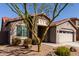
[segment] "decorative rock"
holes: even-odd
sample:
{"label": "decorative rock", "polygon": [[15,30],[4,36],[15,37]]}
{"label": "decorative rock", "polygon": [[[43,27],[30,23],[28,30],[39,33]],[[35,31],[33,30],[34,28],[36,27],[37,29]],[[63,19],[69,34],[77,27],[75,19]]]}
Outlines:
{"label": "decorative rock", "polygon": [[71,47],[70,50],[72,52],[76,52],[77,51],[75,47]]}
{"label": "decorative rock", "polygon": [[55,56],[57,55],[53,52],[49,52],[46,56]]}

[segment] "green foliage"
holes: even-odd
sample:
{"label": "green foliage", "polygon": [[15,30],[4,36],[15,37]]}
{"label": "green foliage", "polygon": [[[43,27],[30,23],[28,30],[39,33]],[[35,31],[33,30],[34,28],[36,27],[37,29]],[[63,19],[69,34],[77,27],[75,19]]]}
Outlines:
{"label": "green foliage", "polygon": [[21,39],[15,38],[13,39],[12,40],[12,45],[16,46],[20,44],[21,43]]}
{"label": "green foliage", "polygon": [[23,43],[23,46],[26,48],[31,48],[32,46],[32,39],[28,38],[29,39],[25,39]]}
{"label": "green foliage", "polygon": [[68,48],[64,47],[58,47],[56,51],[55,52],[57,55],[62,56],[69,56],[70,54],[70,50]]}
{"label": "green foliage", "polygon": [[37,45],[38,43],[38,41],[34,39],[32,39],[32,43],[33,45]]}

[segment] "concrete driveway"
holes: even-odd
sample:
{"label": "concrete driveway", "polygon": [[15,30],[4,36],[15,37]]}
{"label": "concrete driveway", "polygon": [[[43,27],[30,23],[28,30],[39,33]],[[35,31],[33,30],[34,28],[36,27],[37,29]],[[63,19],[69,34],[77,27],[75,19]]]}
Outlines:
{"label": "concrete driveway", "polygon": [[55,47],[64,46],[69,45],[67,46],[79,47],[79,42],[70,42],[66,43],[62,43],[60,44],[52,43],[41,43],[43,44]]}
{"label": "concrete driveway", "polygon": [[79,47],[79,42],[68,42],[70,43],[66,43],[64,44],[69,45],[75,47]]}

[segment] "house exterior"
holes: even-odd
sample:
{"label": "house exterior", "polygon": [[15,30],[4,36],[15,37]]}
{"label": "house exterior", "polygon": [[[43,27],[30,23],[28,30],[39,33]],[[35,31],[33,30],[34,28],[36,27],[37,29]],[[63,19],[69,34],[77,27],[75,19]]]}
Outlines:
{"label": "house exterior", "polygon": [[[75,18],[67,18],[69,19],[65,19],[54,22],[53,21],[51,25],[50,23],[50,27],[48,31],[45,39],[44,42],[59,43],[74,42],[79,40],[78,34],[79,36],[79,19]],[[22,21],[24,20],[19,17],[15,18],[11,18],[3,17],[5,18],[1,18],[3,19],[2,24],[3,22],[2,27],[2,31],[8,31],[9,33],[9,43],[12,44],[12,39],[15,38],[20,38],[22,40],[29,38],[28,37],[33,39],[33,35],[32,34],[27,27],[26,27],[24,22]],[[37,18],[35,19],[37,19],[36,24],[36,28],[35,26],[36,32],[40,38],[42,37],[43,33],[44,32],[46,27],[47,27],[49,20],[52,20],[49,18],[44,14],[37,14]],[[34,15],[31,15],[32,19],[34,19]],[[32,30],[32,27],[29,23],[29,25]]]}
{"label": "house exterior", "polygon": [[58,22],[53,22],[51,25],[48,33],[50,34],[48,38],[49,41],[55,43],[61,43],[74,42],[76,41],[76,32],[77,28],[76,27],[71,20],[72,19],[63,19],[65,20],[56,21]]}
{"label": "house exterior", "polygon": [[[9,31],[10,35],[10,39],[8,40],[10,40],[10,44],[12,44],[12,39],[16,38],[20,38],[22,40],[27,39],[29,36],[29,38],[33,38],[33,35],[32,34],[26,26],[24,22],[23,23],[23,19],[19,18],[16,18],[12,19],[8,18],[8,22],[3,23],[5,22],[2,23],[5,24],[1,27],[3,27],[2,30],[5,31]],[[36,24],[36,28],[35,26],[36,30],[36,31],[39,37],[41,38],[44,31],[46,27],[47,26],[50,19],[44,14],[37,14],[37,18],[36,19],[37,19]],[[34,19],[33,17],[35,16],[33,15],[32,14],[32,19]],[[32,28],[32,26],[30,24],[29,26]],[[7,26],[6,27],[6,25],[7,25]]]}

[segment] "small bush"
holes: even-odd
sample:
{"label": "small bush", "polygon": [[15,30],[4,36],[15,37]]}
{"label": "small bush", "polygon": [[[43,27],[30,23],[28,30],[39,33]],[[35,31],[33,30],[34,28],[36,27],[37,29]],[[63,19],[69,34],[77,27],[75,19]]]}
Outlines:
{"label": "small bush", "polygon": [[15,45],[19,45],[21,42],[21,40],[17,38],[13,38],[15,39],[12,39],[12,45],[17,46]]}
{"label": "small bush", "polygon": [[58,47],[56,51],[55,52],[57,55],[62,56],[69,56],[70,54],[70,50],[68,48],[64,47]]}
{"label": "small bush", "polygon": [[28,38],[29,39],[25,39],[23,43],[23,46],[26,48],[31,48],[32,46],[32,39]]}
{"label": "small bush", "polygon": [[34,39],[32,39],[32,43],[33,45],[37,45],[38,43],[38,41]]}

